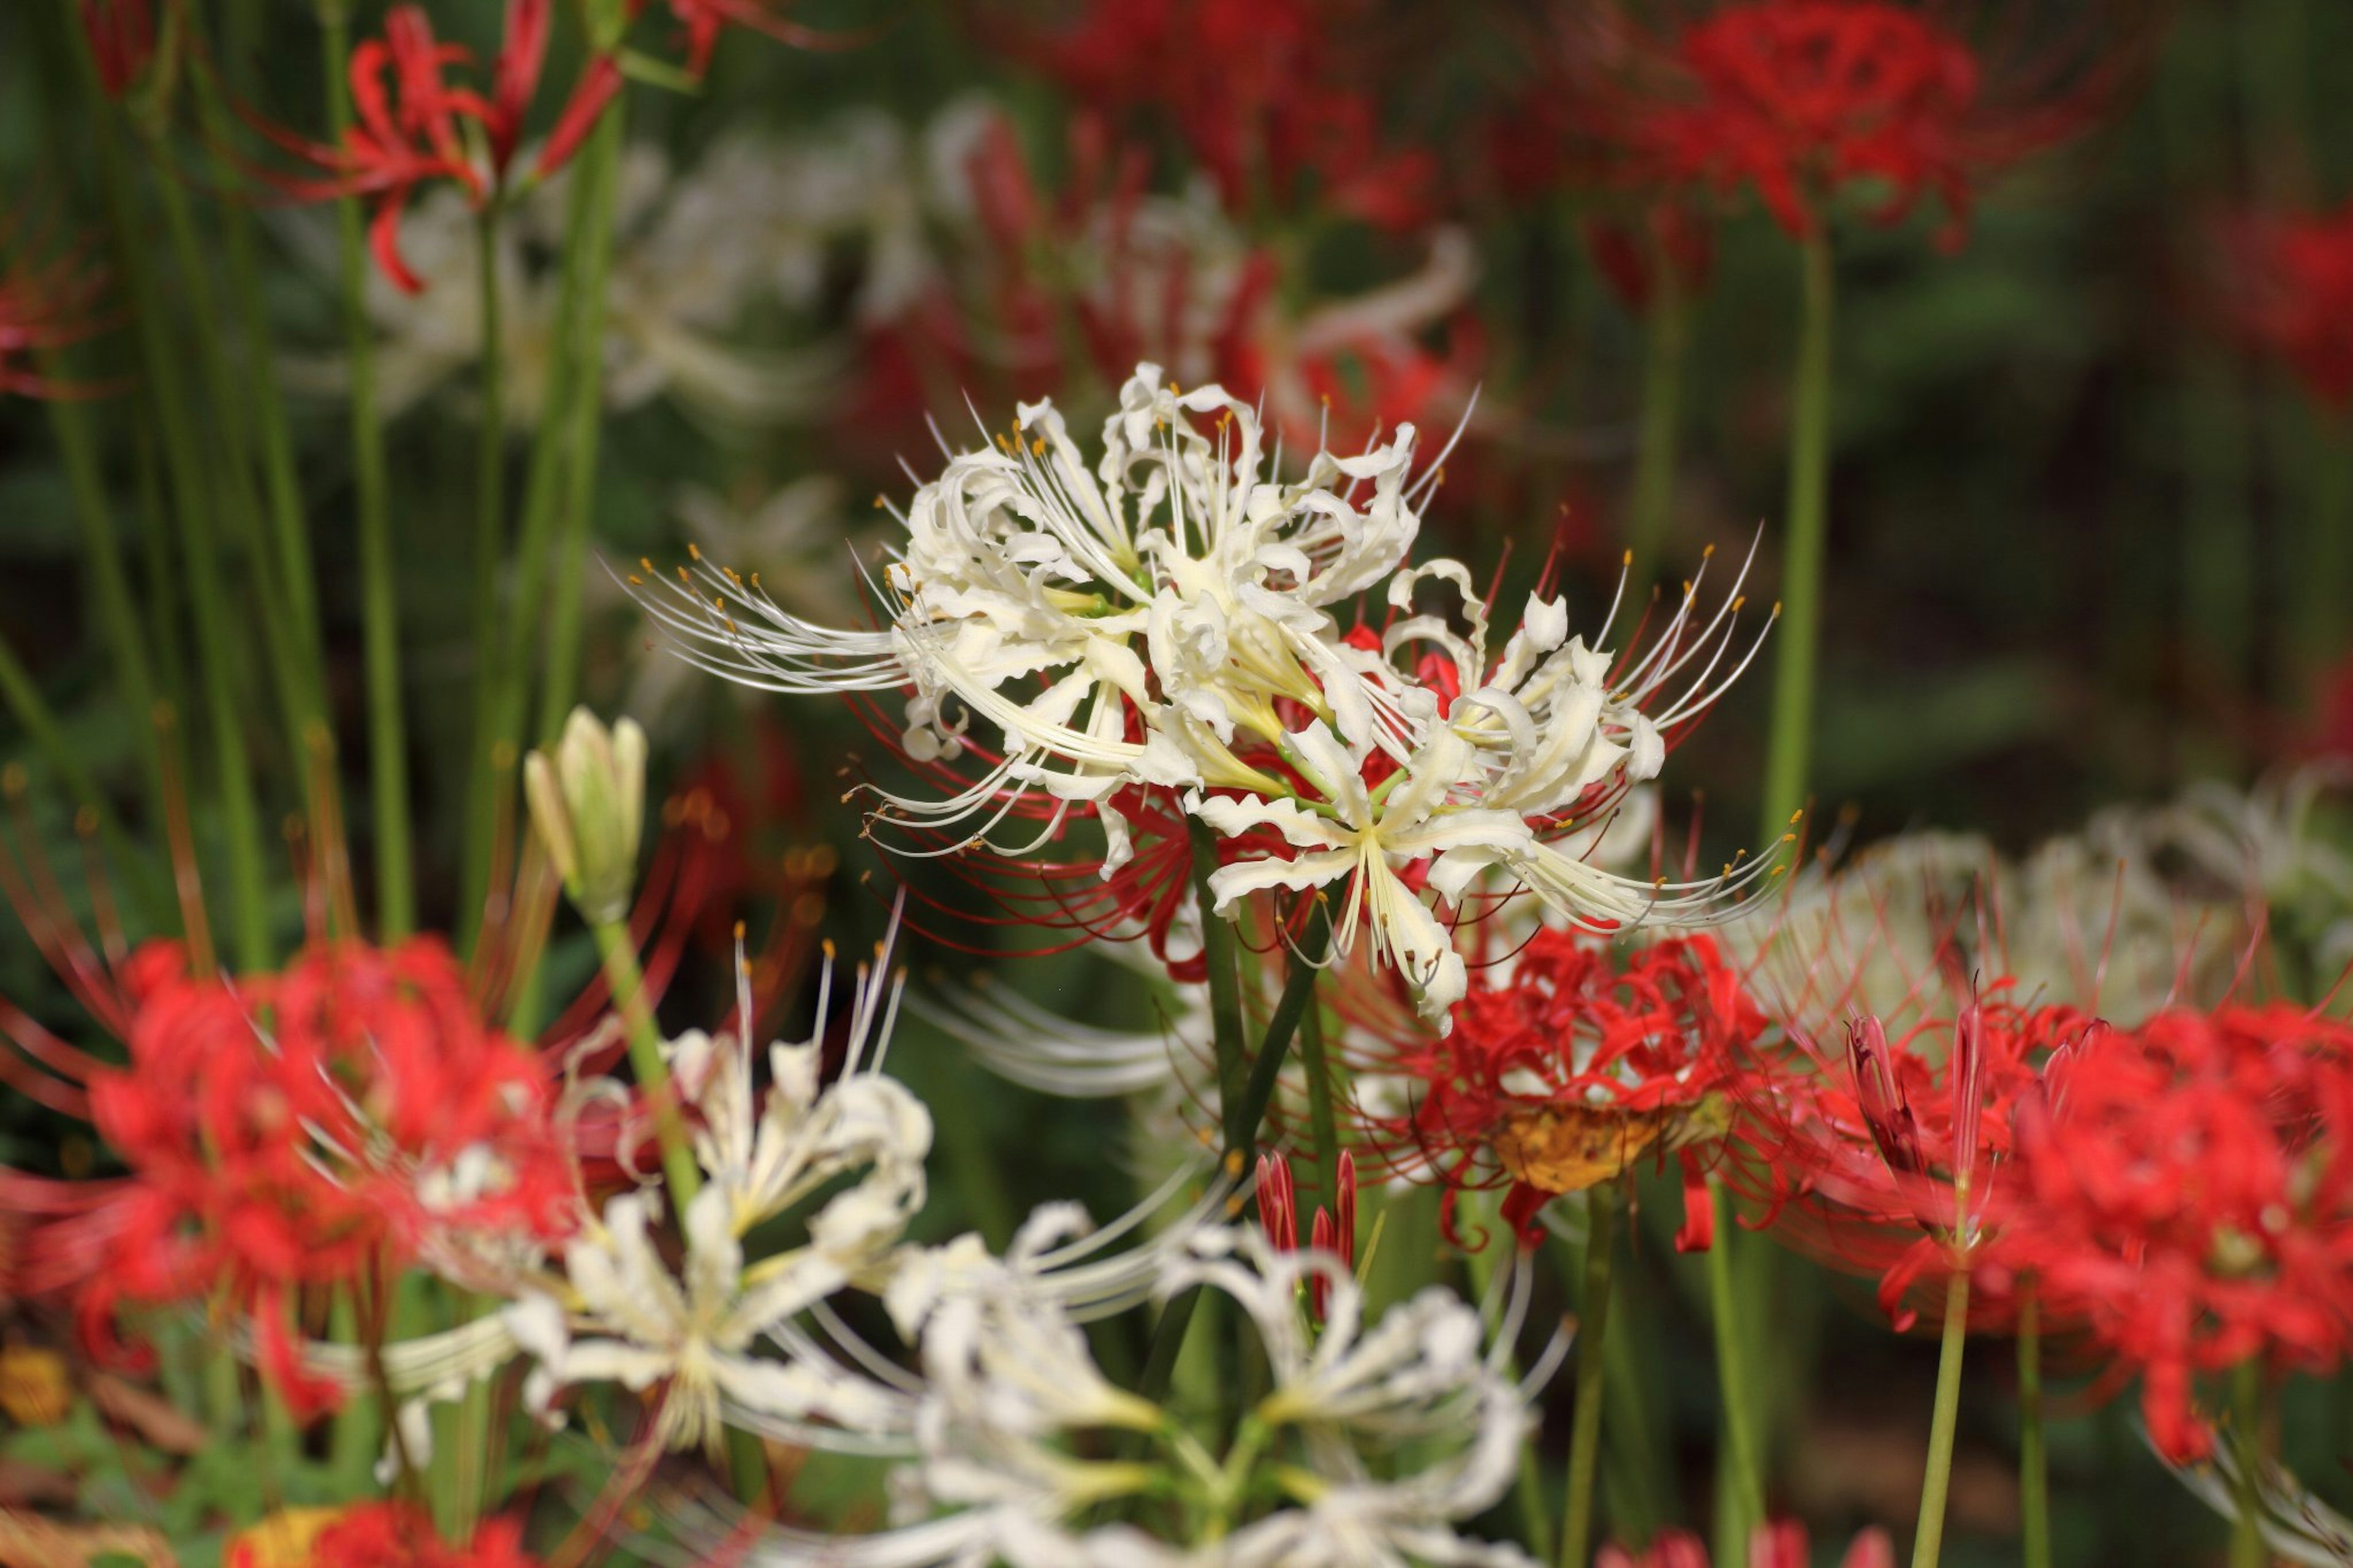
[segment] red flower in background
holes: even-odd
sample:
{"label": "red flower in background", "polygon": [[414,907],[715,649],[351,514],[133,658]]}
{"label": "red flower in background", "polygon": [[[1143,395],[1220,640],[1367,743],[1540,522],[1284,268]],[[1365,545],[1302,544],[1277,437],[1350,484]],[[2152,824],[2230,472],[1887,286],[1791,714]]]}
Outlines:
{"label": "red flower in background", "polygon": [[[473,57],[461,46],[438,42],[421,5],[399,5],[386,15],[384,37],[362,41],[353,50],[347,68],[357,122],[332,144],[313,143],[270,126],[264,132],[292,154],[322,172],[322,177],[275,177],[270,183],[300,202],[360,197],[375,202],[369,237],[378,266],[396,287],[414,294],[424,285],[402,262],[397,245],[399,221],[407,200],[420,185],[444,179],[456,183],[479,207],[504,188],[543,71],[552,20],[552,0],[508,0],[503,46],[493,66],[491,96],[448,81],[451,68],[470,66]],[[586,65],[529,174],[534,180],[554,173],[576,152],[621,87],[619,68],[611,58],[599,56]]]}
{"label": "red flower in background", "polygon": [[1980,182],[1990,174],[2084,129],[2108,100],[2132,58],[2137,33],[2104,34],[2087,26],[2069,54],[2034,58],[1992,56],[1948,21],[1949,10],[1881,0],[1745,0],[1660,36],[1612,9],[1579,22],[1560,53],[1559,80],[1546,84],[1567,102],[1562,113],[1581,144],[1556,165],[1637,192],[1753,191],[1791,235],[1813,235],[1831,204],[1856,185],[1884,194],[1874,216],[1894,222],[1933,195],[1947,213],[1944,240],[1958,242]]}
{"label": "red flower in background", "polygon": [[1364,62],[1348,55],[1346,46],[1377,31],[1368,0],[1090,0],[1078,23],[1057,34],[1028,39],[1022,52],[1096,112],[1121,121],[1142,111],[1163,117],[1215,180],[1229,209],[1245,213],[1266,200],[1289,206],[1303,201],[1309,184],[1320,208],[1395,229],[1409,228],[1429,217],[1437,170],[1427,152],[1387,144],[1380,127],[1381,105]]}
{"label": "red flower in background", "polygon": [[1504,1215],[1523,1229],[1551,1197],[1614,1181],[1645,1153],[1680,1152],[1686,1179],[1686,1215],[1678,1247],[1702,1250],[1712,1243],[1713,1212],[1704,1191],[1703,1149],[1720,1142],[1730,1122],[1732,1080],[1746,1068],[1767,1022],[1746,997],[1740,976],[1707,935],[1669,939],[1636,948],[1620,964],[1606,942],[1542,927],[1491,977],[1481,979],[1455,1009],[1449,1036],[1409,1035],[1361,1059],[1358,1068],[1406,1080],[1415,1102],[1404,1115],[1370,1118],[1370,1133],[1403,1173],[1427,1173],[1456,1190],[1501,1179],[1512,1186]]}
{"label": "red flower in background", "polygon": [[20,236],[10,233],[9,220],[0,219],[0,391],[32,397],[86,396],[105,389],[60,382],[46,374],[38,363],[43,355],[92,337],[111,323],[104,307],[110,279],[79,245],[55,251],[41,233]]}
{"label": "red flower in background", "polygon": [[[1672,1529],[1662,1531],[1639,1556],[1613,1544],[1604,1546],[1597,1555],[1595,1568],[1710,1568],[1710,1553],[1704,1541],[1689,1532]],[[1812,1560],[1807,1530],[1800,1522],[1784,1521],[1760,1524],[1751,1535],[1746,1568],[1808,1568]],[[1858,1534],[1840,1560],[1841,1568],[1894,1568],[1895,1560],[1892,1540],[1884,1531],[1873,1527]]]}
{"label": "red flower in background", "polygon": [[2002,1173],[2014,1151],[2013,1121],[2019,1104],[2040,1090],[2047,1064],[2069,1056],[2105,1026],[2069,1005],[2020,1006],[2011,998],[2016,984],[2003,976],[1950,999],[1951,1006],[1926,1001],[1892,1039],[1877,1016],[1851,1019],[1843,1057],[1834,1056],[1792,1026],[1797,1070],[1769,1083],[1770,1104],[1757,1104],[1743,1123],[1756,1158],[1746,1166],[1765,1176],[1754,1195],[1781,1208],[1783,1238],[1838,1268],[1879,1278],[1880,1304],[1899,1329],[1909,1328],[1923,1308],[1934,1310],[1953,1268],[1973,1268],[1981,1249],[2000,1238],[2015,1202]]}
{"label": "red flower in background", "polygon": [[254,1314],[270,1370],[298,1409],[316,1408],[331,1393],[304,1376],[286,1338],[286,1304],[304,1286],[350,1285],[406,1263],[443,1234],[505,1231],[553,1238],[568,1224],[572,1173],[554,1135],[549,1070],[539,1056],[482,1023],[467,994],[462,968],[438,939],[417,938],[384,952],[353,942],[310,949],[280,973],[228,979],[194,975],[179,945],[153,942],[134,956],[125,978],[133,1003],[128,1068],[89,1076],[92,1121],[132,1173],[106,1248],[109,1262],[82,1292],[84,1326],[102,1343],[117,1304],[197,1300],[219,1289]]}
{"label": "red flower in background", "polygon": [[352,1505],[324,1520],[280,1514],[229,1540],[224,1554],[225,1568],[272,1568],[296,1559],[311,1568],[536,1568],[536,1560],[522,1550],[521,1525],[504,1519],[481,1523],[465,1547],[446,1543],[425,1510],[408,1502],[381,1501]]}
{"label": "red flower in background", "polygon": [[153,55],[155,37],[152,0],[79,0],[78,14],[103,91],[111,98],[121,99],[144,75]]}
{"label": "red flower in background", "polygon": [[2353,1348],[2353,1026],[2279,1004],[2162,1012],[2133,1033],[2108,1032],[2087,1043],[2045,1095],[2021,1104],[2018,1139],[2020,1195],[1998,1253],[2004,1263],[2067,1310],[2143,1384],[2143,1412],[2153,1440],[2168,1459],[2190,1461],[2211,1451],[2211,1436],[2195,1410],[2195,1378],[2262,1357],[2327,1374]]}
{"label": "red flower in background", "polygon": [[2227,310],[2237,326],[2258,349],[2286,363],[2314,397],[2337,410],[2353,401],[2353,202],[2332,212],[2242,218],[2225,226]]}
{"label": "red flower in background", "polygon": [[[763,33],[775,39],[800,47],[819,47],[841,42],[786,19],[793,0],[662,0],[683,34],[686,72],[698,79],[706,74],[719,39],[730,26]],[[629,17],[634,20],[649,9],[653,0],[630,0]]]}

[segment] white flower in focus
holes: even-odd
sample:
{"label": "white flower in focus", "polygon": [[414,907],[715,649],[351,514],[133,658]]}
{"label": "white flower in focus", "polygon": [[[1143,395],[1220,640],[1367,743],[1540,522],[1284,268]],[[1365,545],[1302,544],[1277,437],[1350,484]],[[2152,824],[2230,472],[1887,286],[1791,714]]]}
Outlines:
{"label": "white flower in focus", "polygon": [[[654,617],[693,663],[744,684],[786,692],[906,693],[901,752],[929,788],[902,794],[875,786],[877,819],[910,830],[926,854],[982,849],[1034,871],[1032,857],[1080,816],[1103,824],[1102,877],[1113,879],[1135,854],[1134,816],[1166,843],[1178,805],[1228,845],[1212,889],[1221,912],[1259,893],[1335,887],[1343,952],[1362,934],[1438,1021],[1463,991],[1463,966],[1431,899],[1483,908],[1523,886],[1571,924],[1618,931],[1653,919],[1705,921],[1779,865],[1773,855],[1694,881],[1629,879],[1594,863],[1590,832],[1629,789],[1658,774],[1670,739],[1704,712],[1756,654],[1736,647],[1739,586],[1712,615],[1699,611],[1696,578],[1646,649],[1615,654],[1570,634],[1565,599],[1535,597],[1498,656],[1489,651],[1486,608],[1460,562],[1407,565],[1436,468],[1416,477],[1413,427],[1350,458],[1318,452],[1297,479],[1281,479],[1268,459],[1257,411],[1216,385],[1180,391],[1147,363],[1124,386],[1091,467],[1050,404],[1027,405],[993,446],[955,455],[900,516],[907,537],[874,582],[881,626],[860,632],[797,616],[737,573],[704,561],[670,582],[632,579]],[[1386,629],[1342,626],[1335,613],[1379,588],[1392,614]],[[1450,615],[1416,605],[1425,584],[1455,601]],[[993,837],[1009,819],[1030,837],[1019,844]]]}

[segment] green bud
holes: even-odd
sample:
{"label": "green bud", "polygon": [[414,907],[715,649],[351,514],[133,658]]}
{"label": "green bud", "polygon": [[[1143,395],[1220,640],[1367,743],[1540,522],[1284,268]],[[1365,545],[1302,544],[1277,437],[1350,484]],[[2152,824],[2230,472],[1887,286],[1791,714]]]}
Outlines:
{"label": "green bud", "polygon": [[575,908],[593,926],[626,920],[633,896],[643,822],[646,737],[637,722],[625,717],[609,731],[585,707],[576,707],[569,716],[552,759],[536,749],[526,759],[524,783],[533,825]]}

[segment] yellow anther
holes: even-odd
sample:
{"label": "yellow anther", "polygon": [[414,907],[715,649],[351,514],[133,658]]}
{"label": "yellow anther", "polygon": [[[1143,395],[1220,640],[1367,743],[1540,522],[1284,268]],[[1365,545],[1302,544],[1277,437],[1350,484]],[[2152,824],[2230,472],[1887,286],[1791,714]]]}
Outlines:
{"label": "yellow anther", "polygon": [[1042,457],[1046,447],[1043,437],[1032,437],[1031,446],[1032,456]]}
{"label": "yellow anther", "polygon": [[648,574],[654,574],[656,571],[649,558],[646,556],[640,556],[640,568]]}
{"label": "yellow anther", "polygon": [[632,587],[644,587],[644,580],[635,573],[628,575],[628,581]]}
{"label": "yellow anther", "polygon": [[1703,560],[1704,561],[1712,557],[1715,548],[1715,544],[1711,543],[1704,548],[1703,554]]}
{"label": "yellow anther", "polygon": [[701,563],[702,555],[698,545],[689,541],[688,548],[691,561]]}

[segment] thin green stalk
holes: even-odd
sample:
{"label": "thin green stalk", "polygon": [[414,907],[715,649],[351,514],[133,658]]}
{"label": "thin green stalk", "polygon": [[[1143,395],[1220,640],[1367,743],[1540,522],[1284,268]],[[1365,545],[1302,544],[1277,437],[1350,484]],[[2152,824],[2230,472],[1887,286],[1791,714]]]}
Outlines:
{"label": "thin green stalk", "polygon": [[471,951],[484,909],[501,801],[512,787],[513,759],[520,755],[520,726],[528,693],[530,637],[537,620],[562,488],[569,421],[560,414],[569,404],[575,332],[570,325],[585,308],[590,249],[609,241],[609,223],[600,233],[596,224],[598,181],[592,173],[605,148],[601,137],[592,139],[570,175],[565,246],[559,272],[556,337],[546,383],[544,408],[533,438],[512,562],[513,599],[499,614],[500,632],[476,648],[476,729],[470,768],[459,918],[462,946]]}
{"label": "thin green stalk", "polygon": [[1662,257],[1656,270],[1656,290],[1647,313],[1643,377],[1633,483],[1629,503],[1630,583],[1639,585],[1654,576],[1671,525],[1681,414],[1680,384],[1684,351],[1686,310],[1674,267]]}
{"label": "thin green stalk", "polygon": [[[1209,998],[1214,1052],[1225,1148],[1233,1149],[1240,1143],[1236,1126],[1243,1067],[1242,1023],[1234,932],[1229,923],[1211,912],[1215,902],[1209,881],[1219,864],[1214,830],[1197,817],[1187,816],[1187,829]],[[1238,1169],[1226,1173],[1239,1177]]]}
{"label": "thin green stalk", "polygon": [[93,812],[111,847],[126,856],[133,852],[107,797],[100,792],[32,678],[4,637],[0,637],[0,699],[49,768],[56,773],[80,808]]}
{"label": "thin green stalk", "polygon": [[1565,1507],[1557,1561],[1562,1568],[1582,1568],[1590,1560],[1594,1499],[1605,1391],[1605,1352],[1619,1198],[1613,1187],[1606,1184],[1588,1189],[1588,1236],[1580,1304],[1584,1314],[1577,1329],[1577,1384],[1573,1409]]}
{"label": "thin green stalk", "polygon": [[270,954],[259,805],[227,653],[232,631],[212,522],[213,496],[187,413],[189,405],[161,296],[115,136],[112,106],[102,92],[86,40],[77,28],[76,66],[90,112],[90,136],[116,237],[115,252],[138,328],[148,400],[161,431],[174,510],[181,534],[201,683],[213,744],[229,873],[237,961],[252,972],[268,967]]}
{"label": "thin green stalk", "polygon": [[1311,1135],[1314,1144],[1318,1188],[1322,1202],[1336,1208],[1340,1189],[1339,1164],[1340,1154],[1330,1068],[1325,1049],[1320,1005],[1306,1007],[1299,1022],[1299,1049],[1307,1089]]}
{"label": "thin green stalk", "polygon": [[[1552,1551],[1552,1526],[1546,1512],[1535,1445],[1531,1442],[1520,1446],[1518,1472],[1513,1493],[1513,1508],[1529,1554],[1540,1563],[1549,1558]],[[1503,1233],[1496,1220],[1492,1201],[1482,1213],[1492,1232],[1487,1245],[1465,1255],[1474,1297],[1482,1302],[1488,1299],[1503,1258],[1514,1254],[1518,1239]],[[1518,1379],[1521,1370],[1515,1354],[1507,1353],[1503,1370],[1506,1378]]]}
{"label": "thin green stalk", "polygon": [[643,976],[626,921],[596,924],[592,930],[614,1002],[625,1023],[628,1055],[640,1089],[652,1106],[656,1133],[673,1206],[682,1222],[688,1205],[701,1191],[702,1181],[661,1051],[661,1042],[647,1003]]}
{"label": "thin green stalk", "polygon": [[[1320,915],[1313,920],[1267,1024],[1257,1055],[1245,1072],[1240,1049],[1241,1024],[1232,928],[1211,913],[1207,881],[1216,866],[1214,836],[1198,819],[1189,819],[1198,892],[1204,910],[1203,933],[1211,998],[1212,1030],[1218,1044],[1223,1135],[1219,1167],[1229,1179],[1237,1180],[1248,1170],[1259,1129],[1293,1039],[1314,1000],[1314,985],[1330,938],[1330,921]],[[1138,1391],[1155,1403],[1166,1395],[1198,1303],[1198,1287],[1169,1300],[1155,1325]]]}
{"label": "thin green stalk", "polygon": [[[392,558],[387,471],[373,368],[374,332],[364,305],[367,261],[359,202],[347,197],[337,203],[340,272],[351,386],[351,433],[363,592],[363,640],[367,697],[379,937],[393,942],[413,930],[416,920],[415,868],[399,649],[397,584]],[[349,26],[343,5],[332,2],[320,6],[331,131],[339,140],[351,124],[352,110],[343,66],[350,52]],[[477,567],[478,583],[494,575]]]}
{"label": "thin green stalk", "polygon": [[2032,1279],[2023,1281],[2020,1295],[2017,1343],[2021,1430],[2020,1450],[2022,1551],[2025,1568],[2052,1568],[2047,1467],[2044,1435],[2038,1295]]}
{"label": "thin green stalk", "polygon": [[[204,289],[206,266],[197,229],[184,193],[159,142],[150,150],[161,177],[155,182],[172,251],[189,296],[185,311],[200,386],[218,423],[219,451],[213,469],[223,494],[216,549],[235,542],[250,571],[254,593],[252,619],[259,622],[270,678],[287,724],[289,754],[300,764],[314,728],[323,723],[317,658],[305,656],[287,590],[261,528],[262,506],[248,460],[243,397],[224,351],[211,301]],[[324,816],[313,801],[313,817]]]}
{"label": "thin green stalk", "polygon": [[1815,697],[1820,592],[1826,538],[1834,303],[1832,251],[1827,234],[1817,233],[1801,245],[1802,310],[1800,340],[1793,382],[1793,404],[1774,708],[1766,764],[1759,843],[1776,843],[1806,798]]}
{"label": "thin green stalk", "polygon": [[1948,1285],[1929,1447],[1912,1560],[1913,1568],[1934,1568],[1940,1557],[1967,1331],[1970,1280],[1966,1268],[1955,1268]]}
{"label": "thin green stalk", "polygon": [[586,173],[596,180],[595,228],[577,310],[570,327],[575,335],[569,353],[567,465],[564,479],[565,513],[563,537],[554,562],[555,583],[547,618],[546,664],[536,731],[543,741],[553,740],[574,702],[581,657],[582,578],[589,551],[602,408],[603,336],[624,123],[624,102],[616,100],[598,126],[590,146]]}
{"label": "thin green stalk", "polygon": [[162,774],[153,726],[147,721],[155,702],[151,661],[129,586],[122,553],[100,476],[86,406],[71,398],[52,398],[47,406],[94,579],[100,613],[109,633],[121,694],[128,710],[136,716],[142,757],[147,766],[153,809],[162,810]]}
{"label": "thin green stalk", "polygon": [[[323,664],[323,648],[313,569],[290,430],[275,366],[254,253],[250,219],[243,205],[234,200],[218,204],[227,262],[227,279],[244,346],[247,374],[237,384],[236,415],[241,417],[249,406],[278,561],[279,577],[301,648]],[[239,174],[227,151],[232,144],[231,119],[209,72],[191,73],[214,177],[224,190],[236,190]],[[323,697],[314,693],[313,710],[323,710]]]}
{"label": "thin green stalk", "polygon": [[1755,1385],[1743,1347],[1747,1333],[1730,1257],[1738,1230],[1729,1195],[1719,1178],[1708,1178],[1709,1200],[1714,1208],[1715,1236],[1707,1255],[1706,1268],[1722,1412],[1723,1451],[1717,1465],[1724,1503],[1720,1510],[1715,1552],[1719,1561],[1736,1563],[1744,1559],[1748,1540],[1765,1517],[1763,1478],[1751,1405]]}
{"label": "thin green stalk", "polygon": [[[477,224],[479,307],[481,329],[478,355],[479,426],[476,447],[475,532],[473,556],[472,645],[487,668],[496,668],[488,652],[501,638],[498,587],[506,536],[506,451],[502,289],[499,262],[502,210],[493,204],[480,214]],[[492,683],[479,677],[475,682],[473,721],[477,737],[486,734],[491,720]]]}
{"label": "thin green stalk", "polygon": [[2271,1556],[2262,1530],[2263,1504],[2256,1475],[2264,1458],[2261,1432],[2262,1370],[2260,1358],[2251,1356],[2235,1369],[2232,1381],[2232,1434],[2238,1460],[2233,1486],[2236,1511],[2231,1546],[2231,1568],[2267,1568]]}

